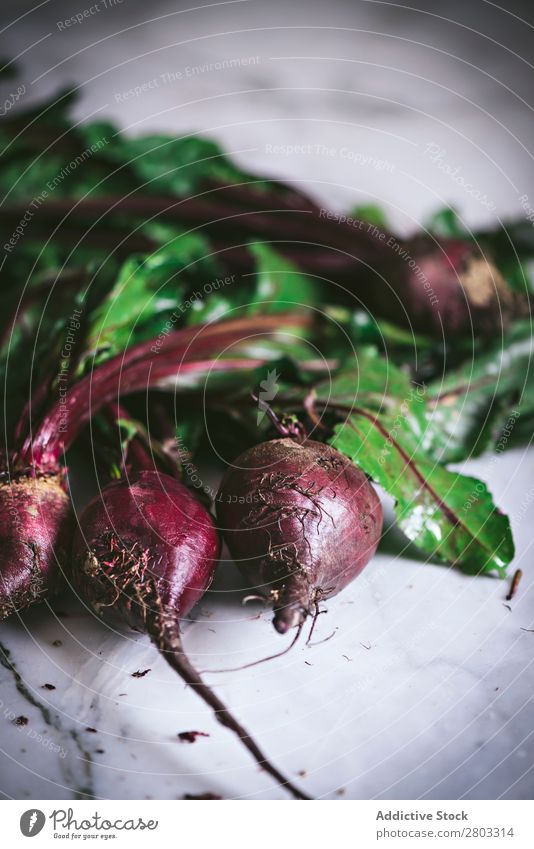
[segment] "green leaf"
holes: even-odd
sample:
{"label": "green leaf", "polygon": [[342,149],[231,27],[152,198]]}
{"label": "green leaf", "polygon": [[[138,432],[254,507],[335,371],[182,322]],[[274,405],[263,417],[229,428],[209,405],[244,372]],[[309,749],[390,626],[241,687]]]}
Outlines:
{"label": "green leaf", "polygon": [[176,453],[177,464],[181,467],[185,463],[189,461],[194,457],[196,453],[205,430],[204,414],[199,415],[198,411],[188,410],[180,410],[178,420],[175,425],[175,437],[174,446]]}
{"label": "green leaf", "polygon": [[479,354],[439,380],[432,383],[427,387],[428,422],[423,442],[424,449],[433,457],[443,463],[460,461],[479,454],[493,444],[501,451],[513,443],[511,439],[502,437],[502,432],[510,423],[513,431],[518,420],[522,421],[534,413],[534,342],[529,321],[517,323],[491,350]]}
{"label": "green leaf", "polygon": [[[115,166],[105,160],[104,151],[113,142],[114,126],[100,122],[73,128],[66,115],[73,99],[67,95],[49,108],[45,106],[33,112],[23,113],[25,120],[22,129],[6,127],[0,129],[0,190],[6,195],[8,203],[23,201],[40,205],[51,198],[66,197],[76,198],[88,194],[125,193],[132,188],[127,173],[114,174]],[[35,217],[39,220],[39,206],[34,205]]]}
{"label": "green leaf", "polygon": [[176,195],[180,197],[189,196],[198,192],[208,180],[220,183],[240,183],[251,179],[231,163],[218,144],[211,140],[197,136],[188,136],[176,138],[161,134],[148,135],[132,138],[120,134],[113,137],[112,141],[102,153],[103,158],[117,163],[126,165],[148,192],[156,194]]}
{"label": "green leaf", "polygon": [[[413,384],[405,373],[371,348],[358,351],[355,367],[335,374],[333,379],[317,384],[311,397],[317,411],[326,414],[325,423],[335,418],[334,431],[328,442],[348,456],[396,500],[395,511],[400,527],[413,542],[429,555],[460,566],[469,573],[497,571],[501,576],[513,556],[513,542],[508,519],[495,508],[485,485],[480,481],[445,469],[423,450],[428,422],[424,388]],[[293,389],[293,393],[283,394],[296,406],[300,391],[300,407],[306,394],[310,403],[309,390]]]}
{"label": "green leaf", "polygon": [[464,239],[469,237],[469,233],[462,223],[456,210],[450,207],[446,207],[434,212],[425,223],[426,229],[434,235],[439,237],[456,238]]}
{"label": "green leaf", "polygon": [[361,204],[351,208],[350,216],[354,218],[377,226],[384,229],[389,229],[390,227],[386,214],[382,207],[375,204]]}
{"label": "green leaf", "polygon": [[423,388],[411,382],[408,375],[372,348],[359,349],[350,369],[335,374],[332,380],[318,384],[315,390],[315,396],[318,401],[342,410],[344,414],[349,414],[354,406],[363,407],[382,416],[402,416],[403,426],[420,439],[426,425]]}
{"label": "green leaf", "polygon": [[508,518],[495,507],[485,484],[475,478],[465,476],[446,470],[418,450],[416,442],[402,423],[396,427],[394,419],[381,417],[363,409],[352,412],[343,423],[336,425],[335,434],[330,442],[354,461],[376,482],[395,498],[395,513],[400,527],[409,539],[430,555],[436,556],[473,574],[496,572],[502,577],[514,554],[514,547]]}
{"label": "green leaf", "polygon": [[363,309],[351,310],[342,305],[325,305],[322,309],[327,320],[323,335],[325,348],[329,357],[337,357],[342,368],[351,368],[357,350],[359,357],[364,347],[373,347],[384,355],[391,364],[403,368],[409,373],[435,374],[444,353],[435,340],[397,326],[386,321],[375,318]]}
{"label": "green leaf", "polygon": [[249,244],[249,249],[255,261],[254,286],[250,296],[250,312],[255,313],[259,311],[269,313],[284,312],[296,305],[304,308],[308,308],[318,303],[319,285],[311,276],[303,273],[291,262],[283,257],[267,244],[258,242]]}
{"label": "green leaf", "polygon": [[191,291],[197,278],[209,281],[214,278],[217,270],[215,263],[207,256],[209,252],[205,240],[196,234],[185,234],[177,237],[163,248],[145,256],[133,256],[124,262],[119,272],[116,282],[91,315],[87,337],[87,350],[79,369],[84,370],[88,358],[97,355],[99,361],[116,354],[134,344],[183,325],[191,300]]}
{"label": "green leaf", "polygon": [[209,295],[193,298],[187,317],[187,323],[192,324],[245,314],[249,315],[282,313],[297,308],[308,309],[318,302],[318,286],[312,277],[301,272],[289,261],[276,252],[271,246],[261,243],[251,243],[248,247],[254,263],[253,271],[239,277],[235,275],[218,278],[218,284],[209,287]]}
{"label": "green leaf", "polygon": [[131,419],[127,419],[122,417],[115,420],[118,427],[120,440],[121,457],[126,457],[128,454],[129,448],[132,442],[138,435],[141,429],[140,423]]}

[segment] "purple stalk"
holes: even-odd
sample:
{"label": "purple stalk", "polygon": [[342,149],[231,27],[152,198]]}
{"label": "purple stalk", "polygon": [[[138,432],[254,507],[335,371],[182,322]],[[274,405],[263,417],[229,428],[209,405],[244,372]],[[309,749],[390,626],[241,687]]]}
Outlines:
{"label": "purple stalk", "polygon": [[[491,334],[499,331],[523,309],[525,299],[510,290],[491,260],[471,242],[457,239],[439,239],[425,235],[403,241],[381,228],[331,213],[299,192],[292,207],[291,201],[251,192],[249,206],[245,208],[242,201],[243,186],[237,204],[228,186],[192,198],[178,199],[171,197],[136,195],[80,199],[58,198],[45,202],[40,209],[40,224],[45,216],[64,227],[64,218],[94,218],[117,212],[141,219],[163,218],[187,227],[203,228],[219,244],[228,245],[253,238],[275,243],[280,250],[309,274],[324,273],[330,268],[332,281],[346,287],[345,299],[361,305],[377,315],[411,327],[415,330],[448,338],[460,334]],[[24,204],[13,204],[0,211],[0,216],[16,221],[24,211]]]}
{"label": "purple stalk", "polygon": [[75,384],[69,391],[66,399],[55,404],[44,417],[35,434],[28,436],[14,458],[16,467],[21,468],[32,467],[36,472],[57,470],[60,454],[69,448],[84,425],[106,404],[122,396],[148,388],[156,388],[179,377],[209,371],[226,371],[253,368],[264,361],[248,358],[216,359],[222,350],[262,333],[275,334],[285,327],[302,327],[309,324],[309,318],[303,314],[283,314],[225,321],[176,331],[167,336],[159,348],[156,339],[141,343],[109,360]]}

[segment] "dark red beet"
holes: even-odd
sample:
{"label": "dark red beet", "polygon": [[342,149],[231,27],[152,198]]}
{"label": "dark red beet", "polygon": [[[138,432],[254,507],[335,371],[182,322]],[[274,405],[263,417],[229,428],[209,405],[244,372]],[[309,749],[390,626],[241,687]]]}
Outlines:
{"label": "dark red beet", "polygon": [[37,477],[22,476],[10,482],[0,484],[0,620],[53,593],[61,583],[61,569],[65,566],[70,544],[71,518],[71,501],[61,484],[60,475],[50,475]]}
{"label": "dark red beet", "polygon": [[369,306],[396,323],[407,323],[417,332],[442,336],[449,340],[456,335],[490,335],[501,331],[518,310],[519,300],[490,259],[468,242],[457,239],[445,239],[438,242],[426,236],[418,236],[400,245],[395,239],[394,244],[402,248],[403,264],[402,274],[393,275],[390,280],[395,295],[388,295],[379,286],[371,287]]}
{"label": "dark red beet", "polygon": [[226,707],[204,682],[183,651],[180,633],[180,621],[203,595],[211,582],[219,551],[219,539],[211,516],[191,492],[174,478],[156,471],[139,471],[128,480],[120,480],[109,485],[83,511],[73,545],[73,584],[100,616],[108,612],[118,615],[132,627],[148,634],[168,662],[214,711],[219,722],[236,733],[258,763],[298,799],[307,798],[272,765],[247,732],[234,718]]}
{"label": "dark red beet", "polygon": [[68,496],[61,488],[63,470],[61,459],[90,419],[106,404],[122,396],[150,387],[168,388],[169,382],[214,369],[248,370],[262,363],[247,355],[220,360],[220,351],[258,334],[276,335],[282,327],[309,326],[309,315],[289,313],[275,316],[251,316],[183,328],[167,335],[160,346],[157,338],[140,343],[108,360],[69,388],[67,395],[61,395],[45,414],[36,428],[31,428],[29,420],[34,398],[26,404],[16,427],[14,450],[7,457],[0,455],[0,618],[22,609],[55,590],[64,551],[70,549],[69,532],[71,515]]}
{"label": "dark red beet", "polygon": [[364,474],[344,456],[329,446],[315,441],[298,442],[290,439],[278,439],[262,443],[243,453],[225,473],[217,498],[217,516],[233,557],[249,583],[272,603],[275,609],[274,626],[279,633],[285,633],[292,627],[302,625],[307,616],[317,612],[319,602],[336,594],[357,576],[375,553],[382,529],[382,508],[376,493]]}
{"label": "dark red beet", "polygon": [[219,541],[212,519],[205,509],[181,483],[169,476],[153,471],[142,471],[108,485],[83,511],[74,541],[74,584],[100,615],[109,606],[133,628],[147,632],[152,636],[161,632],[164,622],[170,615],[171,621],[164,627],[176,628],[180,618],[185,617],[206,591],[212,579],[219,548]]}

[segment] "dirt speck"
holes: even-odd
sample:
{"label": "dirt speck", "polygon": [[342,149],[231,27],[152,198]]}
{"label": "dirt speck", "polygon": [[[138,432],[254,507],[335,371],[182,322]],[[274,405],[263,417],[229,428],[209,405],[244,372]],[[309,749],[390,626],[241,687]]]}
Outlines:
{"label": "dirt speck", "polygon": [[183,797],[184,800],[222,800],[222,796],[209,792],[197,795],[193,794],[185,794]]}
{"label": "dirt speck", "polygon": [[138,670],[130,675],[132,676],[130,677],[138,678],[142,678],[148,674],[151,670],[149,667],[148,669],[142,670]]}
{"label": "dirt speck", "polygon": [[211,736],[208,733],[199,731],[184,731],[177,734],[178,739],[182,742],[192,743],[196,742],[198,737],[207,737]]}

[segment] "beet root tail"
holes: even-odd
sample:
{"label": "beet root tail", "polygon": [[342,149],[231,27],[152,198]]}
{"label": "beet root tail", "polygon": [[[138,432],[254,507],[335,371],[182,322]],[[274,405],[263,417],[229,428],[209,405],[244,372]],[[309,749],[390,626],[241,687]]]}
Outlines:
{"label": "beet root tail", "polygon": [[236,734],[258,764],[267,773],[296,799],[303,800],[310,800],[310,798],[289,781],[268,759],[247,731],[234,717],[225,705],[203,680],[184,652],[180,635],[175,624],[163,626],[158,634],[151,637],[169,664],[188,685],[212,708],[218,721],[224,726]]}

